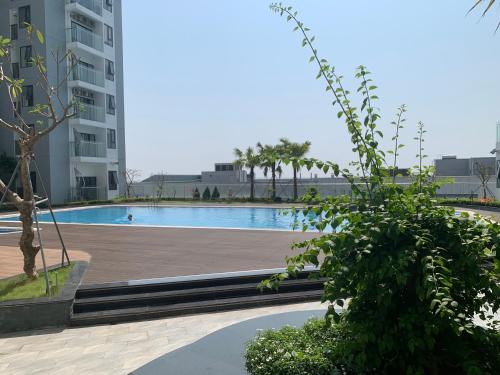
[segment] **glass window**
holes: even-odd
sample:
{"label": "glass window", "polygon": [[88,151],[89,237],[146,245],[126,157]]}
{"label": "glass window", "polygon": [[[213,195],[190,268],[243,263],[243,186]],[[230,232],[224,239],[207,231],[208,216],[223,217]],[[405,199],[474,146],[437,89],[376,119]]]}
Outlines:
{"label": "glass window", "polygon": [[25,107],[31,107],[34,105],[33,102],[33,85],[22,86],[22,106]]}
{"label": "glass window", "polygon": [[92,176],[93,177],[86,177],[88,176],[83,177],[79,176],[80,177],[76,177],[77,181],[79,187],[96,187],[97,185],[97,178]]}
{"label": "glass window", "polygon": [[107,148],[110,149],[116,149],[116,131],[113,129],[107,129]]}
{"label": "glass window", "polygon": [[18,38],[18,25],[16,24],[12,24],[10,27],[10,32],[11,40],[17,40]]}
{"label": "glass window", "polygon": [[19,17],[19,28],[26,28],[27,24],[31,24],[31,17],[30,6],[22,6],[24,7],[19,7],[18,13]]}
{"label": "glass window", "polygon": [[95,143],[96,141],[96,136],[95,134],[87,133],[79,133],[80,135],[80,140],[86,142],[91,142]]}
{"label": "glass window", "polygon": [[19,63],[12,63],[12,77],[15,79],[19,79],[20,75],[19,74]]}
{"label": "glass window", "polygon": [[112,95],[106,94],[107,100],[106,99],[107,105],[106,104],[107,109],[107,113],[113,115],[115,115],[116,106],[115,103],[115,97]]}
{"label": "glass window", "polygon": [[111,26],[105,25],[106,29],[106,33],[105,44],[110,45],[108,46],[113,46],[113,29]]}
{"label": "glass window", "polygon": [[108,171],[108,182],[109,190],[117,190],[118,184],[117,175],[117,171]]}
{"label": "glass window", "polygon": [[112,0],[104,0],[104,7],[107,11],[112,12],[113,2]]}
{"label": "glass window", "polygon": [[106,79],[112,81],[114,81],[115,70],[114,66],[114,62],[106,59],[105,62],[106,66],[105,67],[105,71]]}
{"label": "glass window", "polygon": [[20,47],[20,57],[21,67],[24,68],[30,67],[33,65],[32,56],[32,47],[30,46],[22,46],[24,47]]}

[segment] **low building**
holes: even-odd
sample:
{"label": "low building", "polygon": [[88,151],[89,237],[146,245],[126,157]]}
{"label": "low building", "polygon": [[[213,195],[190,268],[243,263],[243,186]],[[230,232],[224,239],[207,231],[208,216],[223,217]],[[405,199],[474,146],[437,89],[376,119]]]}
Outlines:
{"label": "low building", "polygon": [[495,175],[495,157],[483,157],[461,158],[457,158],[457,156],[444,156],[440,159],[435,160],[435,176],[478,176],[481,174]]}
{"label": "low building", "polygon": [[435,175],[437,179],[445,182],[437,193],[439,197],[458,198],[495,198],[495,157],[483,157],[457,158],[457,156],[444,156],[434,161],[435,169]]}

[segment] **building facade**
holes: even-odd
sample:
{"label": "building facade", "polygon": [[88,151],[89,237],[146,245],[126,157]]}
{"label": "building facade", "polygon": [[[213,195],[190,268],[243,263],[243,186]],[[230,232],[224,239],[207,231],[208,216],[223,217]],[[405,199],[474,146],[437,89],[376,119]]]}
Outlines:
{"label": "building facade", "polygon": [[[75,109],[76,115],[62,124],[37,144],[34,151],[45,185],[54,204],[77,200],[110,199],[125,193],[125,138],[123,82],[122,17],[121,0],[0,0],[0,34],[11,38],[12,43],[10,67],[3,67],[10,75],[24,80],[21,100],[17,104],[26,122],[35,126],[47,126],[36,122],[41,118],[29,113],[35,104],[43,104],[44,95],[37,83],[38,76],[30,59],[37,54],[46,60],[48,79],[52,85],[62,82],[59,88],[59,95],[66,104],[74,100],[80,103]],[[0,128],[0,150],[13,157],[16,153],[15,135]],[[7,92],[3,89],[0,93],[0,116],[8,121],[15,120]],[[26,32],[26,23],[35,25],[46,37],[43,45],[29,39]],[[73,55],[72,63],[64,57],[67,51],[71,51]],[[34,175],[34,187],[38,185]]]}

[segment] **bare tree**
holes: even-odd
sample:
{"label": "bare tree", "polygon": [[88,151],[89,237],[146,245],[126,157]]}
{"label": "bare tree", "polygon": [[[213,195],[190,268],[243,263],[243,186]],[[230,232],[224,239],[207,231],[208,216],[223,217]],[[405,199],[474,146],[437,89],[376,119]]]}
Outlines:
{"label": "bare tree", "polygon": [[482,191],[483,195],[483,199],[487,199],[487,192],[488,192],[493,196],[491,192],[488,187],[488,183],[494,173],[494,168],[491,167],[480,162],[475,162],[474,165],[474,173],[479,179],[480,183],[480,187]]}
{"label": "bare tree", "polygon": [[[30,24],[25,29],[32,45],[32,58],[27,60],[27,64],[32,67],[36,74],[36,86],[43,95],[39,103],[34,103],[29,113],[36,118],[35,126],[30,126],[25,119],[18,103],[23,96],[23,79],[18,79],[8,76],[3,66],[10,66],[11,40],[0,35],[0,89],[6,89],[14,115],[14,119],[0,118],[0,127],[6,129],[15,134],[18,147],[19,175],[22,188],[22,197],[7,187],[5,183],[0,179],[0,196],[5,195],[7,201],[13,204],[19,212],[22,225],[22,233],[19,244],[24,260],[23,271],[31,278],[38,277],[35,259],[40,247],[33,244],[34,238],[33,221],[32,216],[35,205],[35,199],[29,173],[30,163],[34,156],[33,151],[35,144],[74,115],[77,108],[74,101],[67,102],[59,94],[59,90],[72,71],[76,62],[75,56],[69,51],[51,53],[57,72],[53,72],[49,77],[45,63],[45,58],[37,54],[35,48],[35,43],[40,46],[44,44],[44,35]],[[66,62],[67,69],[59,80],[59,72],[61,65]],[[58,77],[55,81],[50,77]]]}
{"label": "bare tree", "polygon": [[127,169],[123,172],[124,174],[126,185],[126,191],[127,197],[128,199],[131,195],[132,188],[132,184],[135,183],[137,178],[141,176],[142,172],[140,170],[136,169]]}
{"label": "bare tree", "polygon": [[157,174],[157,178],[155,182],[156,184],[156,200],[159,201],[161,200],[166,189],[167,177],[165,173],[161,172],[162,173]]}

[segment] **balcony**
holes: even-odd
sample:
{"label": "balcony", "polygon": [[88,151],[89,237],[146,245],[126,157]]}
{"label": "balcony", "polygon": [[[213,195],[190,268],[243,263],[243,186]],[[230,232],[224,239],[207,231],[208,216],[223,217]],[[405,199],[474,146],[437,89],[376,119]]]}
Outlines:
{"label": "balcony", "polygon": [[70,148],[71,156],[76,157],[83,157],[104,158],[107,156],[107,149],[105,143],[82,141],[77,142],[70,142]]}
{"label": "balcony", "polygon": [[67,4],[76,3],[90,10],[100,16],[102,15],[102,1],[100,0],[67,0]]}
{"label": "balcony", "polygon": [[102,37],[93,32],[92,32],[81,27],[74,27],[67,29],[68,35],[68,41],[72,42],[76,42],[80,43],[97,50],[101,52],[104,50]]}
{"label": "balcony", "polygon": [[71,187],[70,200],[73,201],[86,201],[99,200],[103,200],[107,199],[107,187]]}
{"label": "balcony", "polygon": [[76,114],[75,118],[105,123],[105,112],[103,107],[93,105],[84,103],[79,103],[75,110]]}
{"label": "balcony", "polygon": [[82,81],[97,86],[104,87],[104,73],[93,69],[81,64],[77,64],[74,68],[72,73],[69,78],[73,81]]}

